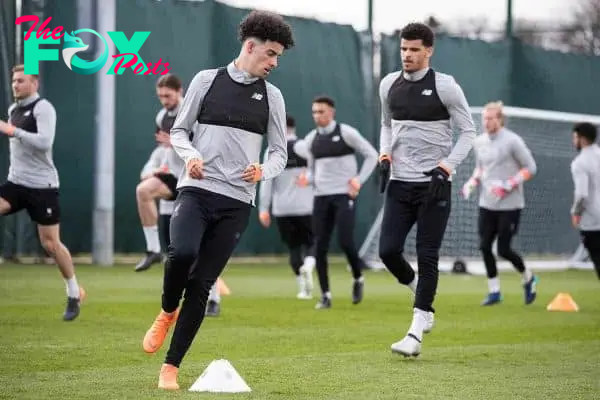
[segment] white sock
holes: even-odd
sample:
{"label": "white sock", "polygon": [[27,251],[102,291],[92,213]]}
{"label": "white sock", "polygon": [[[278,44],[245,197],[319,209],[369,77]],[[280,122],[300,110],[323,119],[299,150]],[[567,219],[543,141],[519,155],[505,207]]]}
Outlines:
{"label": "white sock", "polygon": [[421,342],[423,337],[423,332],[427,323],[428,316],[426,311],[421,310],[417,308],[414,308],[413,319],[410,327],[408,332],[418,338]]}
{"label": "white sock", "polygon": [[147,251],[157,253],[161,253],[160,238],[159,240],[158,225],[148,226],[143,227],[144,234],[146,242],[147,247]]}
{"label": "white sock", "polygon": [[416,293],[418,281],[418,276],[416,273],[415,276],[412,282],[411,282],[407,285],[412,292],[415,293]]}
{"label": "white sock", "polygon": [[79,286],[76,279],[75,275],[73,275],[73,277],[69,279],[65,279],[67,296],[70,298],[78,298],[80,297],[80,293]]}
{"label": "white sock", "polygon": [[315,267],[316,263],[316,261],[315,257],[312,256],[308,256],[304,258],[303,267],[307,268],[307,269],[311,270]]}
{"label": "white sock", "polygon": [[211,300],[217,302],[215,303],[220,303],[220,294],[217,285],[216,281],[215,283],[210,290],[208,299],[209,301]]}
{"label": "white sock", "polygon": [[365,281],[364,276],[360,276],[360,277],[354,280],[357,282],[363,283]]}
{"label": "white sock", "polygon": [[496,293],[500,292],[500,282],[498,277],[494,277],[496,278],[488,278],[488,283],[489,293]]}
{"label": "white sock", "polygon": [[324,294],[326,298],[327,297],[329,299],[333,298],[332,297],[332,295],[330,291],[329,291]]}
{"label": "white sock", "polygon": [[305,292],[306,290],[306,279],[301,275],[297,275],[296,278],[297,283],[298,287],[298,292]]}
{"label": "white sock", "polygon": [[531,280],[533,275],[531,271],[527,267],[522,274],[523,279],[523,283],[527,283]]}

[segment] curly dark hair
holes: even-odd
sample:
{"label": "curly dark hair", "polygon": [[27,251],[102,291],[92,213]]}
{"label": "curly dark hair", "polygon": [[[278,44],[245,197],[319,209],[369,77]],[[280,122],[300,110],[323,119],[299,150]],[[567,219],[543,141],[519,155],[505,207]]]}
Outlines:
{"label": "curly dark hair", "polygon": [[271,41],[279,43],[287,50],[295,45],[291,27],[280,15],[271,12],[263,11],[251,11],[241,22],[239,26],[239,39],[242,42],[251,37],[257,38],[263,41]]}
{"label": "curly dark hair", "polygon": [[411,40],[422,40],[423,45],[426,47],[432,47],[434,43],[434,33],[428,25],[421,23],[409,23],[401,30],[400,35],[400,39]]}

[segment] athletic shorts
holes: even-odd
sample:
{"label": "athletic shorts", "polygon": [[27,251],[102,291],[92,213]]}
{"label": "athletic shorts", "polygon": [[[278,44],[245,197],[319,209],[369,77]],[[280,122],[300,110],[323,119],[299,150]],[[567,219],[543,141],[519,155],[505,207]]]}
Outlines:
{"label": "athletic shorts", "polygon": [[45,188],[41,189],[24,187],[9,181],[0,186],[0,197],[7,201],[11,205],[10,214],[26,209],[31,219],[36,223],[40,225],[54,225],[60,223],[60,215],[59,192],[58,188]]}
{"label": "athletic shorts", "polygon": [[158,173],[154,175],[165,184],[169,189],[171,193],[170,197],[165,199],[165,200],[172,201],[176,199],[177,195],[177,184],[178,180],[177,179],[173,174],[167,173]]}
{"label": "athletic shorts", "polygon": [[276,220],[281,238],[287,245],[292,246],[305,245],[310,246],[313,242],[312,219],[312,215],[308,215],[304,216],[286,216],[276,217]]}

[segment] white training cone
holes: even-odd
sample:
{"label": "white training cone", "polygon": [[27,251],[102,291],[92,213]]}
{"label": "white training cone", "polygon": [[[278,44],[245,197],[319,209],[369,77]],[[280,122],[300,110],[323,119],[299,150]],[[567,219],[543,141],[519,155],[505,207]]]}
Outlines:
{"label": "white training cone", "polygon": [[190,388],[189,391],[198,392],[229,393],[251,392],[250,388],[227,359],[221,359],[219,360],[213,360]]}

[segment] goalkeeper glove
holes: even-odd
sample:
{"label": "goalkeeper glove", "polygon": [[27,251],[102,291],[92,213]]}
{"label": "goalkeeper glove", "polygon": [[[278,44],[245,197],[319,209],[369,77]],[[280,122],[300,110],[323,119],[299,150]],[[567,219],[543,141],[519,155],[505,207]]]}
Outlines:
{"label": "goalkeeper glove", "polygon": [[461,190],[461,193],[464,199],[468,199],[473,191],[474,191],[479,184],[479,179],[471,177],[465,184],[464,184]]}

